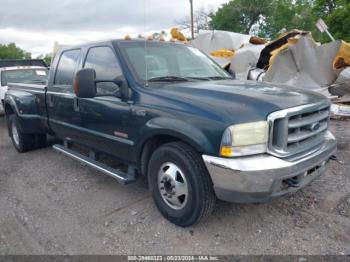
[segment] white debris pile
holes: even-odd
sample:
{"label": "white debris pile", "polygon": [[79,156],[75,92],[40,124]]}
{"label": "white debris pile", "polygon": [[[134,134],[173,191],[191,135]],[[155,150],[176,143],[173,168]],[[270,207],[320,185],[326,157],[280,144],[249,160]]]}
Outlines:
{"label": "white debris pile", "polygon": [[243,45],[248,44],[251,37],[250,35],[246,35],[232,32],[215,30],[215,31],[202,30],[198,36],[193,40],[191,42],[192,45],[206,53],[209,54],[214,51],[221,50],[219,49],[237,50],[243,46]]}
{"label": "white debris pile", "polygon": [[265,46],[266,41],[262,39],[248,35],[232,32],[215,30],[215,31],[202,30],[196,39],[191,41],[192,45],[209,55],[223,67],[230,65],[230,68],[236,73],[236,77],[240,79],[246,79],[247,74],[249,69],[255,66],[259,58],[260,53]]}
{"label": "white debris pile", "polygon": [[262,39],[246,35],[222,31],[206,31],[200,34],[191,44],[211,56],[224,67],[229,67],[235,72],[238,79],[244,79],[289,85],[292,87],[303,88],[317,91],[331,98],[334,104],[332,107],[333,114],[350,116],[350,44],[340,40],[324,44],[316,43],[313,39],[311,33],[297,30],[293,30],[282,35],[277,39],[268,43],[264,43]]}

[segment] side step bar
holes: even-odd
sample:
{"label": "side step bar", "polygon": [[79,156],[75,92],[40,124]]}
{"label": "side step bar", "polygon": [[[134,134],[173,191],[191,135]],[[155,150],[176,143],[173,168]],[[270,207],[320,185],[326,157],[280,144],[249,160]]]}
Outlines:
{"label": "side step bar", "polygon": [[[120,183],[125,185],[133,182],[136,180],[136,176],[134,172],[130,172],[126,173],[120,170],[112,168],[106,165],[91,158],[74,151],[62,145],[56,144],[57,145],[53,145],[53,149],[65,155],[81,162],[101,172],[114,178]],[[131,170],[130,167],[129,170]]]}

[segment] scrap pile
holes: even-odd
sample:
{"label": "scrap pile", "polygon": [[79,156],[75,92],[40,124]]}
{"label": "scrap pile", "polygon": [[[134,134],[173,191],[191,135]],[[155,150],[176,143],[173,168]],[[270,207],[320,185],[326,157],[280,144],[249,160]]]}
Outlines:
{"label": "scrap pile", "polygon": [[191,44],[205,53],[211,56],[223,67],[230,65],[231,69],[234,70],[239,78],[245,78],[244,75],[248,68],[255,66],[266,41],[261,38],[259,42],[255,40],[258,38],[247,35],[224,31],[201,31],[197,38],[191,41]]}
{"label": "scrap pile", "polygon": [[211,56],[223,67],[228,67],[236,72],[236,77],[240,79],[245,79],[283,84],[293,87],[303,88],[317,91],[329,97],[333,101],[332,112],[338,116],[350,116],[350,44],[340,40],[335,41],[325,44],[316,43],[313,39],[311,33],[297,30],[293,30],[268,43],[257,37],[241,34],[223,31],[204,31],[195,39],[191,41],[191,44]]}

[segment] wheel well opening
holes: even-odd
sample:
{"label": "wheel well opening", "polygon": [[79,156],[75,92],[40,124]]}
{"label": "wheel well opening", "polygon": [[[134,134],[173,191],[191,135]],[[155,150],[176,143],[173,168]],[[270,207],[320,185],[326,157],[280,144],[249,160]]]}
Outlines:
{"label": "wheel well opening", "polygon": [[6,115],[9,115],[14,114],[14,110],[12,108],[9,104],[5,104],[5,109],[4,107]]}
{"label": "wheel well opening", "polygon": [[147,175],[148,163],[150,159],[153,152],[159,147],[170,142],[181,141],[179,138],[173,136],[165,135],[158,135],[151,138],[145,142],[141,151],[140,160],[140,170],[142,175]]}

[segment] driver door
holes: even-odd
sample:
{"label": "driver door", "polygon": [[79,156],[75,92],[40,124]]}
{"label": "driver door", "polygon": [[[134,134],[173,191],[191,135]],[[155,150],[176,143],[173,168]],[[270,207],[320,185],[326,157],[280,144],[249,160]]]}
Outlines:
{"label": "driver door", "polygon": [[[126,158],[126,154],[130,149],[133,143],[128,138],[127,126],[125,124],[130,116],[130,105],[122,100],[118,95],[120,87],[116,84],[112,82],[97,83],[97,96],[93,98],[79,98],[79,108],[83,132],[81,138],[81,142],[92,148],[98,149],[102,151],[113,155],[122,159]],[[91,47],[88,51],[83,67],[95,69],[96,73],[96,79],[111,80],[111,81],[117,77],[122,77],[122,71],[120,65],[113,49],[109,46],[99,46],[97,47]]]}

